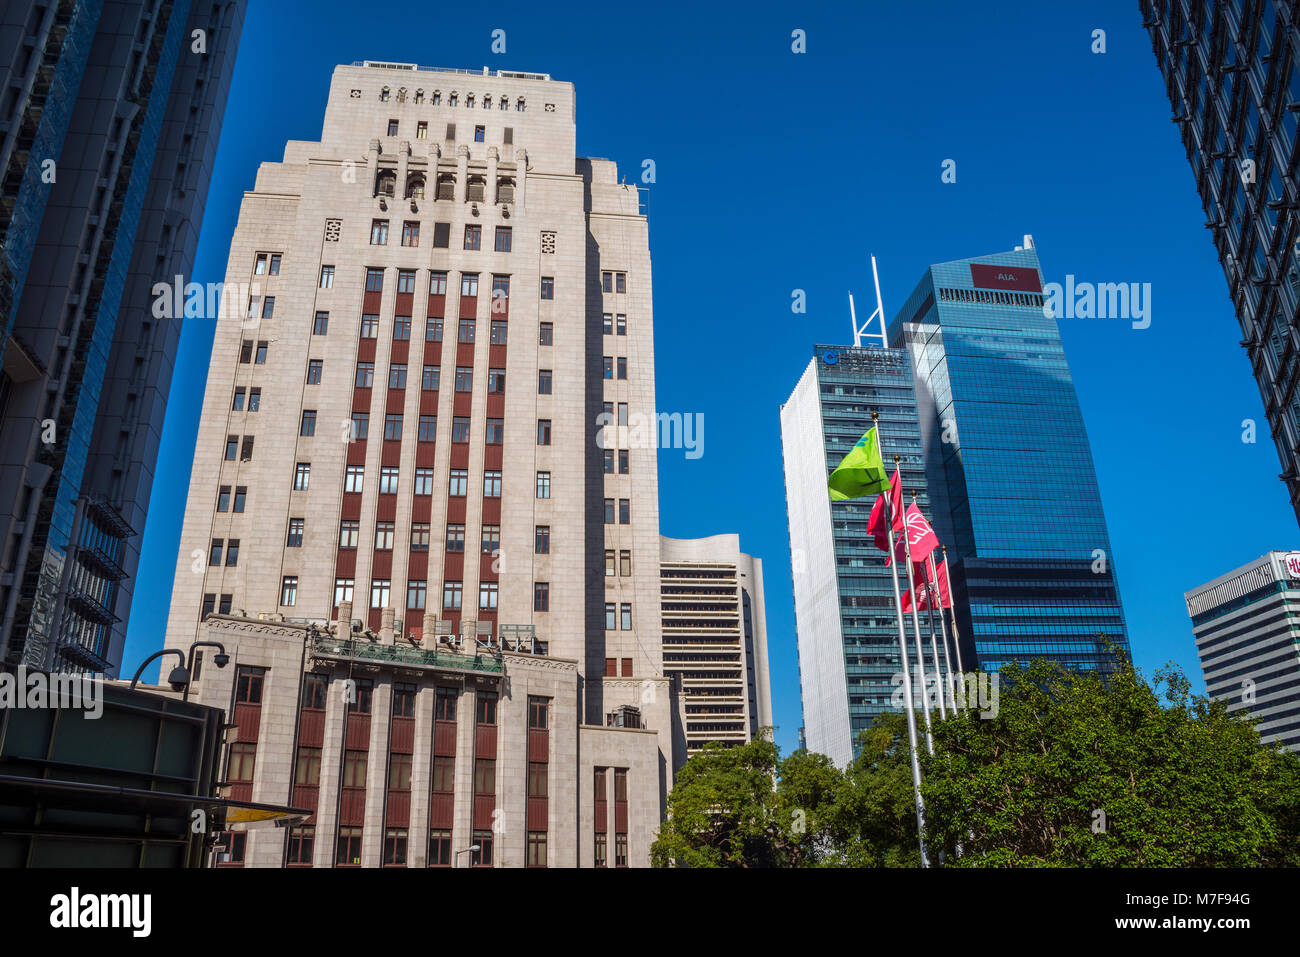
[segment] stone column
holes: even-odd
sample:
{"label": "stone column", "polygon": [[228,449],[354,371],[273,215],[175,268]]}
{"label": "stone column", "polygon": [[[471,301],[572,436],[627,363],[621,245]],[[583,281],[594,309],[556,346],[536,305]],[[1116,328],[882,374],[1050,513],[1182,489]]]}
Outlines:
{"label": "stone column", "polygon": [[457,180],[455,193],[457,202],[462,203],[466,202],[467,198],[468,174],[469,146],[462,146],[457,147]]}
{"label": "stone column", "polygon": [[376,180],[378,164],[378,160],[380,152],[380,139],[371,139],[367,158],[367,171],[368,179],[367,188],[371,190],[372,198],[376,193]]}
{"label": "stone column", "polygon": [[488,162],[487,185],[485,191],[485,200],[490,203],[498,202],[497,184],[499,155],[499,150],[495,147],[489,147],[488,152]]}

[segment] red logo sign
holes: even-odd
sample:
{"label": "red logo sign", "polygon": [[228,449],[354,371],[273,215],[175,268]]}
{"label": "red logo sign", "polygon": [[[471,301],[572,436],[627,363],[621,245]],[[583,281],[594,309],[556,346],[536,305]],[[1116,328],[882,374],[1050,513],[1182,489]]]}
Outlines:
{"label": "red logo sign", "polygon": [[978,288],[1005,289],[1038,293],[1042,288],[1040,278],[1036,270],[1028,267],[998,266],[979,264],[970,264],[973,285]]}
{"label": "red logo sign", "polygon": [[1300,552],[1290,552],[1284,558],[1284,563],[1289,577],[1296,578],[1300,578]]}

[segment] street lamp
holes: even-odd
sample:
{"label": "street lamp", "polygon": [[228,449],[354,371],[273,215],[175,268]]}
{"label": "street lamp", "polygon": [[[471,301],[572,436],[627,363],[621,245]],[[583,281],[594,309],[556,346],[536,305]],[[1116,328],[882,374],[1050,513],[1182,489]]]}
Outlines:
{"label": "street lamp", "polygon": [[218,668],[224,668],[229,662],[230,658],[221,644],[213,641],[197,641],[190,646],[188,659],[185,653],[178,649],[167,649],[154,653],[141,664],[133,676],[130,687],[133,691],[145,669],[150,663],[167,655],[176,655],[182,661],[169,673],[167,681],[173,691],[183,691],[183,701],[187,701],[189,695],[195,648],[203,646],[217,647],[218,652],[213,659]]}
{"label": "street lamp", "polygon": [[475,844],[461,850],[456,851],[455,855],[456,867],[459,867],[458,861],[461,854],[476,852],[481,851],[481,845]]}

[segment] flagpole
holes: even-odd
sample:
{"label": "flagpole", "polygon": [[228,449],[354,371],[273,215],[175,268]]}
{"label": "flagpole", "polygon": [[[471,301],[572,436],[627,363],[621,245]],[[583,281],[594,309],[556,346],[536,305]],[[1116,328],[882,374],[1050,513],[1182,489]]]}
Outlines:
{"label": "flagpole", "polygon": [[[933,597],[930,593],[931,583],[934,577],[932,560],[928,566],[931,570],[927,576],[927,604],[930,632],[930,641],[932,657],[935,665],[936,675],[936,688],[939,705],[940,719],[945,720],[947,715],[944,691],[944,684],[943,671],[940,663],[936,631],[934,622]],[[918,509],[917,502],[917,492],[913,489],[912,496],[912,505]],[[919,607],[915,593],[913,599],[914,610]],[[927,560],[931,559],[928,554]]]}
{"label": "flagpole", "polygon": [[[912,613],[918,663],[918,671],[921,682],[921,692],[928,754],[933,755],[932,723],[928,692],[928,683],[923,656],[923,643],[919,622],[918,600],[913,577],[913,569],[910,548],[910,528],[907,521],[906,508],[904,508],[903,523],[903,537],[907,570],[907,579],[912,598]],[[901,485],[901,457],[896,454],[894,460]],[[891,558],[896,562],[898,557],[891,551]]]}
{"label": "flagpole", "polygon": [[957,661],[963,697],[965,700],[966,682],[960,647],[959,629],[956,614],[955,596],[952,589],[949,565],[946,556],[946,546],[941,546],[944,556],[945,578],[949,593],[950,609],[950,617],[953,633],[953,645]]}
{"label": "flagpole", "polygon": [[[925,836],[925,823],[924,804],[921,792],[921,776],[918,753],[918,737],[904,622],[896,563],[891,560],[890,564],[899,630],[900,658],[903,676],[904,704],[908,734],[921,863],[923,869],[930,866]],[[890,559],[894,557],[892,494],[888,490],[884,495],[887,533]],[[878,412],[872,412],[873,428],[877,428],[877,437],[879,442]]]}
{"label": "flagpole", "polygon": [[[934,598],[939,604],[938,615],[942,641],[944,663],[948,677],[948,690],[952,698],[952,706],[955,715],[960,709],[955,690],[954,677],[949,653],[947,629],[944,617],[944,609],[942,596],[937,579],[937,571],[932,553],[927,557],[930,571],[930,578],[933,583]],[[933,622],[933,609],[934,599],[931,603],[931,613]],[[951,592],[949,588],[949,604],[951,604]],[[945,574],[947,569],[945,564]]]}

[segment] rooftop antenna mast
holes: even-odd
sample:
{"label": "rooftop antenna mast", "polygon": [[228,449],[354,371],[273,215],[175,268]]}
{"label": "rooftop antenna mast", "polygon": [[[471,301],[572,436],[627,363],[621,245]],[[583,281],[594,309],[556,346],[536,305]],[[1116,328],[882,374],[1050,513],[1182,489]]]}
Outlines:
{"label": "rooftop antenna mast", "polygon": [[[885,314],[880,289],[876,260],[873,254],[871,258],[874,285],[877,302],[877,307],[860,328],[857,323],[853,297],[851,291],[849,295],[850,313],[854,336],[854,348],[861,348],[864,338],[871,340],[871,344],[875,345],[877,339],[880,348],[888,348]],[[870,332],[871,325],[879,319],[879,332]]]}

